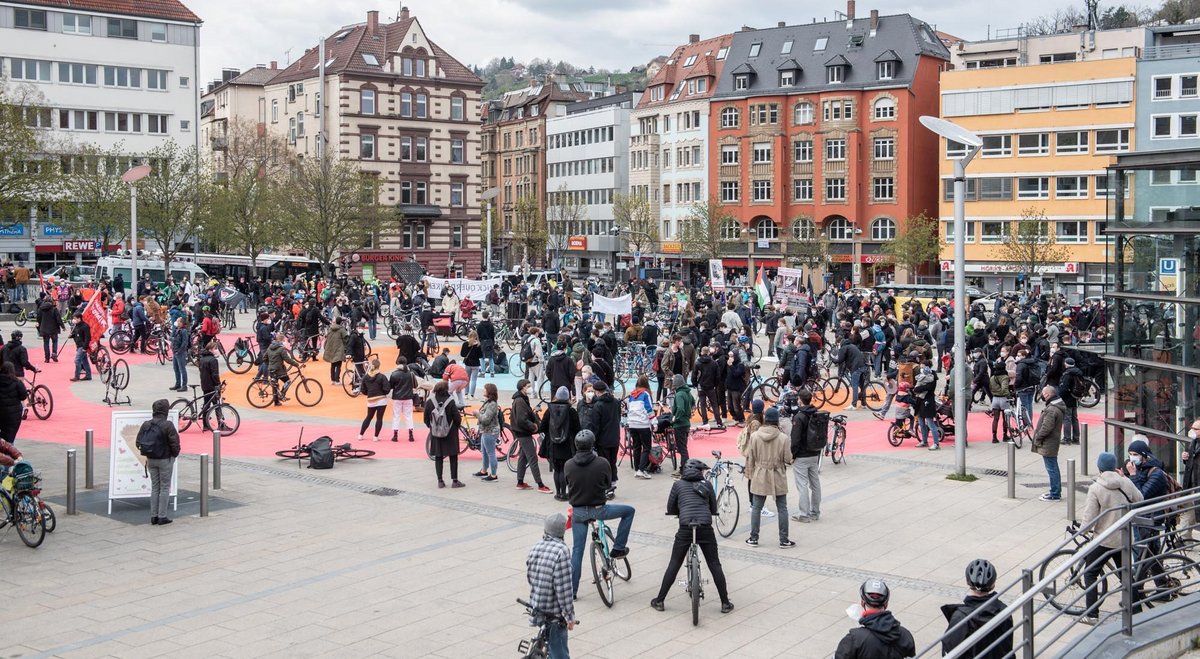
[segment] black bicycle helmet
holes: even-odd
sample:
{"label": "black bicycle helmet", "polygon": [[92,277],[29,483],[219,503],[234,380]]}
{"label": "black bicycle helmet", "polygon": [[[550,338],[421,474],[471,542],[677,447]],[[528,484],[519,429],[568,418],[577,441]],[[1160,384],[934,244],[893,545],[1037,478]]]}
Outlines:
{"label": "black bicycle helmet", "polygon": [[695,458],[691,458],[685,463],[684,468],[687,469],[689,468],[698,470],[700,473],[709,470],[709,466],[703,461]]}
{"label": "black bicycle helmet", "polygon": [[579,431],[575,437],[575,446],[577,451],[582,452],[592,451],[595,446],[595,434],[590,430],[585,429]]}
{"label": "black bicycle helmet", "polygon": [[890,596],[890,591],[885,582],[880,579],[874,578],[865,581],[860,587],[860,596],[862,601],[871,608],[877,609],[881,609],[887,606]]}
{"label": "black bicycle helmet", "polygon": [[997,572],[992,563],[985,559],[975,559],[967,567],[965,571],[965,575],[967,583],[973,590],[985,593],[993,590],[997,577]]}

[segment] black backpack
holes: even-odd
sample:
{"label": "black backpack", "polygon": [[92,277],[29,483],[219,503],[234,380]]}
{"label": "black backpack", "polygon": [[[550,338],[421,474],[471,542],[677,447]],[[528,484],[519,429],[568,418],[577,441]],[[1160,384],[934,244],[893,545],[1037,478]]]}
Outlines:
{"label": "black backpack", "polygon": [[1072,380],[1071,391],[1071,395],[1077,400],[1081,399],[1087,396],[1090,390],[1090,386],[1086,379],[1080,374],[1074,374]]}
{"label": "black backpack", "polygon": [[548,436],[551,442],[556,445],[561,445],[567,441],[569,432],[569,408],[565,405],[555,404],[549,406],[547,411],[548,423]]}
{"label": "black backpack", "polygon": [[534,352],[532,346],[532,341],[535,339],[529,338],[523,342],[520,357],[523,362],[528,363],[534,359]]}
{"label": "black backpack", "polygon": [[136,438],[136,446],[140,454],[150,459],[163,459],[171,457],[170,446],[165,433],[159,422],[152,419],[143,423]]}
{"label": "black backpack", "polygon": [[322,436],[313,441],[309,446],[309,463],[308,468],[313,469],[331,469],[334,465],[334,454],[332,448],[333,443],[331,438],[327,436]]}
{"label": "black backpack", "polygon": [[818,411],[809,415],[806,442],[806,448],[810,451],[819,451],[824,450],[828,443],[828,437],[830,418],[830,412]]}

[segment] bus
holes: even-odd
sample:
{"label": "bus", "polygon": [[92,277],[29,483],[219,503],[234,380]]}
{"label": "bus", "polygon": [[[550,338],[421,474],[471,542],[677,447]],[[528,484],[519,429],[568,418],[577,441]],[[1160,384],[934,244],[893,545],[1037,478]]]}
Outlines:
{"label": "bus", "polygon": [[241,277],[245,277],[249,280],[262,275],[267,281],[291,279],[298,275],[314,276],[321,273],[321,262],[306,257],[283,254],[260,254],[252,267],[249,256],[204,253],[192,254],[180,253],[177,258],[195,263],[200,266],[213,277],[220,280],[231,277],[236,280]]}
{"label": "bus", "polygon": [[[934,300],[952,302],[954,297],[954,286],[937,284],[901,284],[895,283],[875,287],[875,291],[882,295],[892,290],[898,306],[914,299],[920,303],[923,309],[927,309]],[[965,288],[968,306],[979,300],[992,297],[993,294],[979,287],[968,285]]]}

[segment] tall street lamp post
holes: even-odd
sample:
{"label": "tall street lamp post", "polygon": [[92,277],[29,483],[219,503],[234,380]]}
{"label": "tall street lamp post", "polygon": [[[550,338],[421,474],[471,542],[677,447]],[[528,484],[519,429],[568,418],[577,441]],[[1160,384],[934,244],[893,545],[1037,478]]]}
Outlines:
{"label": "tall street lamp post", "polygon": [[[627,234],[632,236],[644,238],[646,242],[651,242],[651,236],[647,233],[622,227],[613,227],[609,232],[613,235]],[[639,244],[634,252],[634,275],[640,278],[641,245]]]}
{"label": "tall street lamp post", "polygon": [[481,198],[486,204],[487,219],[486,228],[485,274],[491,275],[492,267],[492,208],[494,204],[493,200],[497,197],[500,191],[499,187],[492,187],[482,193]]}
{"label": "tall street lamp post", "polygon": [[143,164],[131,168],[124,172],[121,177],[122,181],[129,185],[131,198],[130,207],[131,219],[130,242],[131,268],[131,283],[135,291],[138,284],[137,261],[138,254],[137,243],[137,190],[136,183],[151,173],[150,165]]}

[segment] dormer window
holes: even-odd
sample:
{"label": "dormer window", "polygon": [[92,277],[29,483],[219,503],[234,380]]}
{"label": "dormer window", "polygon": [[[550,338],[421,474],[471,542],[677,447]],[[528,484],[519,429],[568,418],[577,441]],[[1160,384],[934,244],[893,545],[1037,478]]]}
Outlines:
{"label": "dormer window", "polygon": [[894,63],[890,61],[877,62],[877,80],[891,80],[894,76]]}
{"label": "dormer window", "polygon": [[734,77],[734,86],[735,90],[748,90],[749,86],[749,74],[742,74]]}
{"label": "dormer window", "polygon": [[827,67],[827,83],[833,84],[834,83],[842,83],[845,79],[845,67],[841,65],[833,65]]}
{"label": "dormer window", "polygon": [[781,50],[781,54],[791,54],[793,45],[793,40],[789,39],[783,43]]}
{"label": "dormer window", "polygon": [[790,70],[788,71],[780,71],[780,87],[791,87],[795,85],[795,72]]}

